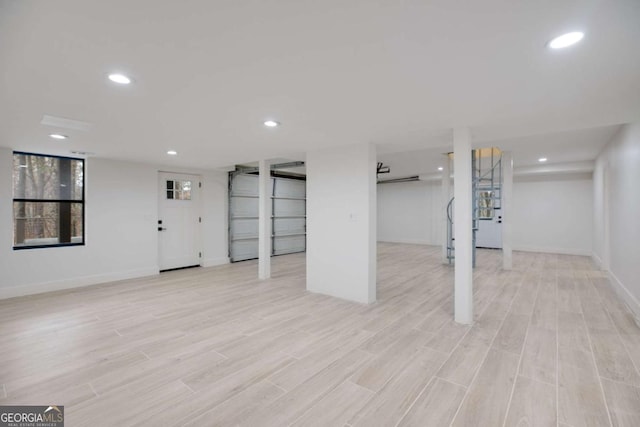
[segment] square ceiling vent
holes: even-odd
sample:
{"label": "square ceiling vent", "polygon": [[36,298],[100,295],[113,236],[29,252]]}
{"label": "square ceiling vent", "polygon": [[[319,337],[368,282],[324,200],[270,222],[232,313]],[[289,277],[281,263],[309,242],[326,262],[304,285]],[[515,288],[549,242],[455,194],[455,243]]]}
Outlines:
{"label": "square ceiling vent", "polygon": [[90,131],[93,125],[91,123],[82,121],[59,117],[48,115],[44,115],[40,124],[54,127],[63,129],[78,130],[87,132]]}

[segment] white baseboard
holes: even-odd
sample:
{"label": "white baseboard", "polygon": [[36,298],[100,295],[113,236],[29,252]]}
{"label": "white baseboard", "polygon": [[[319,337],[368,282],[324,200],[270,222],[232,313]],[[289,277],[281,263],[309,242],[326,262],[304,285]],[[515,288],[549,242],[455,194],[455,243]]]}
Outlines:
{"label": "white baseboard", "polygon": [[590,251],[586,251],[573,249],[559,248],[541,247],[519,246],[514,246],[512,250],[516,251],[531,252],[542,253],[561,254],[566,255],[589,256],[593,255]]}
{"label": "white baseboard", "polygon": [[392,239],[394,240],[388,239],[379,239],[378,242],[381,243],[394,243],[409,244],[430,245],[436,245],[423,239]]}
{"label": "white baseboard", "polygon": [[222,265],[230,263],[230,259],[227,257],[221,257],[217,258],[213,258],[205,259],[203,263],[203,267],[210,267]]}
{"label": "white baseboard", "polygon": [[602,269],[602,260],[595,252],[591,254],[591,257],[594,263],[597,267],[598,269]]}
{"label": "white baseboard", "polygon": [[[573,249],[527,246],[520,246],[518,247],[513,247],[513,251],[559,254],[567,255],[590,256],[595,255],[587,251]],[[379,239],[378,242],[383,243],[419,244],[421,245],[440,246],[442,243],[437,243],[429,242],[423,239]]]}
{"label": "white baseboard", "polygon": [[159,270],[157,266],[156,267],[95,275],[47,282],[6,288],[0,288],[0,300],[17,297],[70,289],[129,279],[155,275],[159,274]]}
{"label": "white baseboard", "polygon": [[608,274],[610,281],[613,285],[614,289],[618,295],[621,299],[627,306],[630,310],[634,318],[636,324],[640,327],[640,303],[638,300],[611,271],[608,271]]}

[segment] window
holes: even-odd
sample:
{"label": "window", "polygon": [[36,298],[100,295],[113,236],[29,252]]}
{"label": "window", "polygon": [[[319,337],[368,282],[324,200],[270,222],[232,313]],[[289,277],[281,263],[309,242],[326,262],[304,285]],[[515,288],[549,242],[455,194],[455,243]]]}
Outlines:
{"label": "window", "polygon": [[84,245],[84,160],[80,159],[26,153],[14,152],[13,161],[13,183],[14,249],[23,249],[56,246]]}
{"label": "window", "polygon": [[191,200],[191,188],[192,182],[187,180],[166,180],[166,193],[167,199],[182,200]]}

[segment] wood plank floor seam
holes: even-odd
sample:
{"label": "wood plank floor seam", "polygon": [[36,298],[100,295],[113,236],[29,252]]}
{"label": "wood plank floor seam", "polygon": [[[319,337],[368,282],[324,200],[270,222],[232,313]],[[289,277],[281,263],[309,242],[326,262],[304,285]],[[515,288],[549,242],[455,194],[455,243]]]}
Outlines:
{"label": "wood plank floor seam", "polygon": [[632,387],[640,389],[640,387],[634,385],[627,382],[622,381],[608,378],[604,376],[598,376],[601,378],[612,383],[624,386]]}
{"label": "wood plank floor seam", "polygon": [[[307,410],[294,420],[288,424],[288,427],[293,426],[297,424],[301,426],[305,426],[307,424],[299,422],[302,420],[316,408],[316,405],[311,405]],[[367,389],[353,382],[346,378],[342,383],[338,384],[334,389],[334,390],[347,383],[353,386],[370,392],[369,398],[361,404],[363,405],[370,400],[375,396],[375,392],[371,392]],[[327,393],[324,397],[319,400],[321,401],[325,400],[330,393]]]}
{"label": "wood plank floor seam", "polygon": [[[503,423],[503,427],[506,427],[506,424],[511,406],[514,394],[518,380],[518,376],[520,372],[522,361],[524,356],[524,352],[526,347],[527,339],[531,325],[532,320],[532,316],[529,314],[529,319],[526,330],[525,335],[524,342],[522,346],[518,363],[516,372],[517,374],[512,386]],[[537,300],[539,290],[539,286],[536,290],[534,301]],[[523,291],[523,285],[521,284],[518,294]],[[515,301],[516,295],[513,301]]]}
{"label": "wood plank floor seam", "polygon": [[263,380],[267,383],[270,384],[284,392],[288,392],[289,391],[285,389],[272,382],[267,378],[267,379]]}
{"label": "wood plank floor seam", "polygon": [[[596,359],[594,352],[594,348],[590,332],[589,332],[587,326],[587,336],[589,343],[591,351],[591,355],[592,361],[596,371],[598,383],[600,388],[601,395],[605,405],[610,427],[614,425],[611,417],[611,411],[607,402],[606,396],[604,390],[604,388]],[[584,316],[585,315],[581,314],[584,323],[586,326],[586,321],[584,320]]]}
{"label": "wood plank floor seam", "polygon": [[[428,389],[429,382],[420,392],[409,406],[402,416],[398,420],[396,426],[400,424],[404,418],[411,410],[413,406],[418,400],[423,393]],[[459,347],[463,341],[466,336],[471,332],[470,328],[465,334],[458,342],[454,348],[450,351],[447,357],[435,372],[438,372],[446,363],[449,358]],[[437,375],[434,375],[430,382],[434,381],[435,378],[438,378]],[[461,386],[466,390],[469,388],[465,386]],[[456,384],[451,381],[447,381],[454,384]],[[444,381],[448,380],[442,379]]]}
{"label": "wood plank floor seam", "polygon": [[429,382],[424,386],[420,392],[409,406],[403,415],[399,418],[394,427],[397,427],[410,412],[415,404],[420,398],[428,389],[430,384],[435,381],[437,377],[433,376]]}
{"label": "wood plank floor seam", "polygon": [[[631,363],[634,367],[637,375],[640,376],[640,365],[637,364],[631,354],[628,347],[625,343],[620,330],[616,324],[610,312],[605,306],[605,310],[611,322],[614,326],[615,331],[617,332],[617,336],[619,337],[628,356]],[[630,384],[633,385],[635,384]]]}
{"label": "wood plank floor seam", "polygon": [[449,379],[447,379],[434,375],[433,379],[434,378],[440,379],[441,381],[445,381],[454,385],[456,385],[465,389],[468,389],[468,387],[462,384],[460,384]]}
{"label": "wood plank floor seam", "polygon": [[92,385],[91,383],[87,383],[92,392],[94,393],[96,397],[99,397],[99,395]]}
{"label": "wood plank floor seam", "polygon": [[187,384],[181,379],[179,380],[177,380],[181,383],[188,389],[193,393],[197,393],[196,391]]}
{"label": "wood plank floor seam", "polygon": [[[469,396],[469,394],[479,374],[482,367],[485,363],[493,345],[494,344],[499,332],[502,328],[508,316],[508,314],[512,306],[516,296],[512,296],[507,310],[504,316],[496,333],[493,337],[489,346],[489,349],[485,355],[479,369],[476,372],[468,388],[467,389],[464,397],[451,421],[451,426],[454,423]],[[508,412],[508,407],[506,411],[504,416],[506,419],[506,415]]]}

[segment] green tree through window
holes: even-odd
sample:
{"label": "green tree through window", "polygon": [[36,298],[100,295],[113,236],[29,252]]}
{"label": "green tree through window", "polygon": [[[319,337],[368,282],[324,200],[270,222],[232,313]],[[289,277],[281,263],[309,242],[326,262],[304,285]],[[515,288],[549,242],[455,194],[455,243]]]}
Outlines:
{"label": "green tree through window", "polygon": [[84,160],[80,159],[26,153],[14,152],[13,163],[13,203],[14,225],[14,249],[20,249],[53,246],[80,245],[84,244]]}

